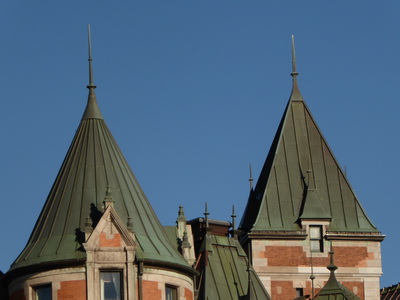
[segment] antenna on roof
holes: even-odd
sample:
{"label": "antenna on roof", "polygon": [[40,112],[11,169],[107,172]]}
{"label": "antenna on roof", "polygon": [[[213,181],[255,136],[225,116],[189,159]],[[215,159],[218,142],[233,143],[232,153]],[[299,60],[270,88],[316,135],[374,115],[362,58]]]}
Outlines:
{"label": "antenna on roof", "polygon": [[90,28],[90,24],[88,24],[88,52],[89,59],[88,57],[89,65],[89,85],[86,87],[89,89],[95,89],[96,87],[93,82],[93,75],[92,64],[93,58],[92,60],[91,42],[91,37]]}
{"label": "antenna on roof", "polygon": [[250,177],[249,178],[250,190],[254,189],[253,188],[253,183],[252,170],[252,166],[253,165],[249,164]]}

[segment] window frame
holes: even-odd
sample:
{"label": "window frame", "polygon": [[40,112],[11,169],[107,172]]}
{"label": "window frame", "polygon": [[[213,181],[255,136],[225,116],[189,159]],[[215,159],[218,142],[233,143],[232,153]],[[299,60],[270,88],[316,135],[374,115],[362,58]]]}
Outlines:
{"label": "window frame", "polygon": [[[317,253],[323,253],[324,251],[324,247],[323,238],[324,240],[323,231],[323,226],[321,225],[311,225],[310,223],[309,228],[309,232],[310,248],[310,252]],[[318,229],[318,237],[313,235],[314,230],[312,229]],[[314,247],[317,243],[318,245],[318,247]]]}
{"label": "window frame", "polygon": [[304,296],[304,289],[302,288],[295,288],[296,292],[296,297],[300,297]]}
{"label": "window frame", "polygon": [[[168,284],[166,284],[165,287],[165,299],[168,300],[178,300],[178,287],[174,285]],[[168,292],[169,290],[172,291],[172,298],[167,298],[169,297]]]}
{"label": "window frame", "polygon": [[124,293],[123,274],[123,270],[119,269],[99,269],[99,299],[102,300],[106,300],[104,293],[103,282],[102,274],[113,274],[118,273],[119,277],[119,299],[117,300],[124,300]]}
{"label": "window frame", "polygon": [[[33,299],[36,300],[51,300],[53,299],[52,290],[52,284],[50,283],[45,283],[47,284],[43,284],[32,286],[33,292]],[[40,296],[38,292],[39,290],[43,290],[45,289],[49,289],[50,295],[50,299],[41,297]]]}

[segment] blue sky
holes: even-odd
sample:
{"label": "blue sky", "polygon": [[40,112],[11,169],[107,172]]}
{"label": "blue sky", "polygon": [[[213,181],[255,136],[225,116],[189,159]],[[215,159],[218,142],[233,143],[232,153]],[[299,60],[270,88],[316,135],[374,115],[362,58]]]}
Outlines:
{"label": "blue sky", "polygon": [[365,210],[376,226],[387,236],[382,245],[383,268],[382,287],[399,282],[398,237],[400,232],[395,224],[400,206],[398,189],[400,162],[398,156],[399,140],[398,136],[400,103],[398,94],[400,39],[400,2],[396,1],[225,1],[121,1],[117,4],[106,1],[0,1],[0,100],[2,105],[0,177],[1,197],[0,224],[3,229],[3,244],[0,251],[0,270],[5,272],[23,248],[28,239],[81,118],[87,99],[87,24],[91,23],[96,91],[100,107],[108,125],[160,219],[164,225],[174,225],[179,205],[183,204],[188,218],[199,217],[207,200],[212,218],[229,220],[232,204],[236,206],[238,216],[242,215],[248,193],[249,162],[253,167],[253,177],[257,179],[291,91],[291,34],[295,35],[300,90],[341,166],[346,168],[349,179]]}

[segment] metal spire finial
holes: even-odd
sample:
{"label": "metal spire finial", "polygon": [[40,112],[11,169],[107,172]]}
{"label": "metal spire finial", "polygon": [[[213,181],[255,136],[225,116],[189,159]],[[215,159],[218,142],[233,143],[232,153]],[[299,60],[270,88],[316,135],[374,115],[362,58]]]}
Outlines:
{"label": "metal spire finial", "polygon": [[205,219],[206,233],[209,229],[209,225],[208,216],[209,215],[207,202],[205,202],[205,211],[204,213]]}
{"label": "metal spire finial", "polygon": [[297,71],[296,58],[294,40],[294,35],[292,35],[292,71],[291,75],[293,79],[293,85],[292,92],[290,98],[290,100],[296,100],[303,101],[303,98],[299,90],[297,82],[297,77],[299,73]]}
{"label": "metal spire finial", "polygon": [[232,222],[232,230],[235,231],[236,229],[236,220],[235,207],[236,206],[232,205],[232,216],[231,214]]}
{"label": "metal spire finial", "polygon": [[250,177],[249,178],[250,190],[254,189],[253,188],[253,183],[252,170],[252,166],[253,165],[249,164]]}
{"label": "metal spire finial", "polygon": [[292,71],[291,75],[293,78],[293,80],[296,80],[298,74],[297,69],[296,63],[295,46],[294,39],[294,35],[292,35]]}
{"label": "metal spire finial", "polygon": [[95,89],[96,87],[93,82],[93,76],[92,63],[93,59],[92,58],[91,41],[90,24],[88,24],[88,52],[89,59],[88,57],[89,65],[89,85],[86,87],[89,89]]}

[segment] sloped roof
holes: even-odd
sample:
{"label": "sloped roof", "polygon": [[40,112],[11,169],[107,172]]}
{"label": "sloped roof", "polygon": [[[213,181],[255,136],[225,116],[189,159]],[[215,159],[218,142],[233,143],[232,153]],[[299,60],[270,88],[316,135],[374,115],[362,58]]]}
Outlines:
{"label": "sloped roof", "polygon": [[144,261],[182,268],[189,270],[189,266],[180,254],[170,243],[156,215],[101,115],[96,99],[94,90],[95,86],[91,82],[88,87],[89,91],[88,103],[74,138],[36,224],[25,248],[13,264],[10,270],[30,266],[63,263],[71,264],[84,260],[86,256],[82,246],[86,218],[90,216],[94,227],[101,216],[103,201],[106,194],[107,186],[110,186],[113,197],[115,201],[114,207],[120,217],[124,222],[128,222],[129,216],[133,224],[133,228],[139,248],[136,258]]}
{"label": "sloped roof", "polygon": [[330,276],[327,283],[325,285],[317,295],[314,299],[323,300],[359,300],[359,298],[352,292],[336,280],[335,272],[337,269],[333,262],[333,252],[330,252],[331,258],[331,264],[327,267],[330,272]]}
{"label": "sloped roof", "polygon": [[370,232],[379,233],[376,227],[371,223],[334,156],[304,100],[299,90],[296,77],[298,72],[293,72],[293,89],[269,152],[255,188],[251,193],[241,222],[240,228],[246,231],[275,231],[286,230],[293,231],[300,230],[298,221],[302,218],[315,219],[332,219],[330,230],[341,232]]}
{"label": "sloped roof", "polygon": [[384,287],[386,288],[381,289],[380,294],[380,299],[383,300],[399,300],[400,298],[400,283],[388,287]]}
{"label": "sloped roof", "polygon": [[198,268],[200,274],[199,299],[212,300],[225,300],[229,299],[236,300],[271,299],[254,270],[248,264],[247,256],[238,241],[230,237],[217,236],[213,235],[209,235],[204,238],[203,249],[200,254]]}

